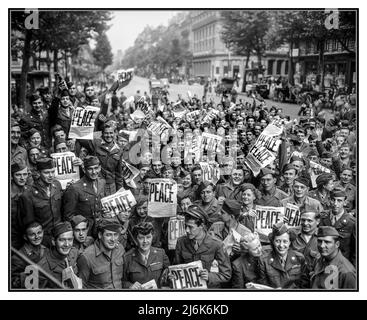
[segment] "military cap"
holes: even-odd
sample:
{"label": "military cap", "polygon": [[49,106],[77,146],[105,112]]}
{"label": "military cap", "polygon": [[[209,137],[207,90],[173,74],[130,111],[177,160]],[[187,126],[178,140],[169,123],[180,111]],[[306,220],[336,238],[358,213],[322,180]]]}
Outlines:
{"label": "military cap", "polygon": [[42,158],[37,160],[36,165],[38,171],[49,169],[53,169],[54,167],[54,163],[53,159],[49,158]]}
{"label": "military cap", "polygon": [[38,89],[40,93],[41,94],[46,95],[44,94],[49,94],[50,92],[49,87],[42,87],[44,88],[40,88]]}
{"label": "military cap", "polygon": [[73,86],[74,86],[74,83],[70,81],[67,83],[68,90],[69,89]]}
{"label": "military cap", "polygon": [[292,241],[294,237],[293,234],[288,232],[289,230],[286,224],[283,223],[285,222],[279,222],[275,224],[274,224],[272,228],[272,232],[268,235],[268,237],[271,243],[274,239],[274,238],[282,235],[286,233],[288,233],[291,241]]}
{"label": "military cap", "polygon": [[72,227],[70,223],[71,222],[60,222],[53,227],[51,231],[52,233],[52,235],[55,239],[60,235],[67,232],[72,231],[73,231]]}
{"label": "military cap", "polygon": [[29,99],[31,104],[35,101],[39,99],[41,99],[40,95],[39,95],[36,93],[35,93],[31,95]]}
{"label": "military cap", "polygon": [[55,132],[63,130],[64,131],[63,127],[61,125],[57,124],[55,125],[51,128],[51,135],[54,135]]}
{"label": "military cap", "polygon": [[274,172],[271,170],[267,168],[264,168],[260,170],[260,175],[258,176],[262,177],[266,175],[271,174],[274,178]]}
{"label": "military cap", "polygon": [[292,156],[290,160],[290,164],[291,163],[295,161],[300,161],[304,163],[304,159],[298,156]]}
{"label": "military cap", "polygon": [[68,90],[65,89],[64,91],[63,89],[60,95],[60,97],[69,96],[69,94]]}
{"label": "military cap", "polygon": [[330,194],[331,199],[332,198],[341,197],[346,198],[347,196],[345,191],[339,188],[335,188],[337,189],[332,190]]}
{"label": "military cap", "polygon": [[206,213],[197,205],[194,204],[189,206],[187,212],[185,213],[187,219],[192,218],[200,220],[205,224],[207,223],[208,219],[208,217]]}
{"label": "military cap", "polygon": [[19,124],[15,119],[11,118],[11,127],[10,125],[11,128],[17,126],[19,126]]}
{"label": "military cap", "polygon": [[317,233],[317,237],[322,237],[331,236],[338,237],[340,236],[338,232],[334,227],[328,226],[321,226],[320,228],[319,226]]}
{"label": "military cap", "polygon": [[325,151],[321,154],[321,158],[332,158],[332,153],[330,152]]}
{"label": "military cap", "polygon": [[151,167],[149,163],[147,162],[141,162],[137,167],[139,170],[143,168],[148,168],[150,169]]}
{"label": "military cap", "polygon": [[294,169],[296,172],[297,173],[298,171],[294,166],[293,164],[289,163],[287,164],[283,167],[283,171],[282,169],[283,174],[287,171]]}
{"label": "military cap", "polygon": [[308,156],[319,156],[319,154],[317,150],[311,150],[308,154]]}
{"label": "military cap", "polygon": [[28,136],[31,137],[36,133],[40,133],[37,129],[33,128],[31,128],[28,132]]}
{"label": "military cap", "polygon": [[72,217],[70,221],[73,228],[74,228],[78,225],[83,222],[88,222],[88,219],[85,217],[81,215],[76,215]]}
{"label": "military cap", "polygon": [[240,216],[241,212],[241,203],[235,200],[231,199],[225,199],[221,210],[230,215],[232,215],[236,218],[238,218]]}
{"label": "military cap", "polygon": [[170,170],[173,170],[171,166],[169,165],[164,165],[162,169],[162,173]]}
{"label": "military cap", "polygon": [[84,167],[86,168],[92,166],[101,164],[100,163],[100,162],[98,158],[99,157],[91,156],[86,156],[84,160]]}
{"label": "military cap", "polygon": [[23,169],[27,168],[25,164],[22,162],[16,162],[11,165],[11,174],[13,174],[20,171],[25,170]]}
{"label": "military cap", "polygon": [[318,187],[325,185],[331,180],[333,180],[333,175],[328,173],[324,173],[320,175],[316,178],[316,183]]}
{"label": "military cap", "polygon": [[98,226],[98,230],[101,231],[106,230],[114,232],[118,232],[122,229],[121,225],[116,217],[112,218],[104,218],[99,222]]}
{"label": "military cap", "polygon": [[55,137],[54,144],[55,149],[56,147],[56,146],[62,143],[65,143],[66,145],[66,140],[63,138],[57,137],[56,139]]}
{"label": "military cap", "polygon": [[125,140],[129,141],[129,137],[130,137],[128,133],[127,133],[122,130],[120,130],[118,134],[118,137],[124,138]]}
{"label": "military cap", "polygon": [[306,187],[310,187],[310,179],[306,176],[302,175],[298,177],[296,177],[294,181],[296,181],[306,186]]}

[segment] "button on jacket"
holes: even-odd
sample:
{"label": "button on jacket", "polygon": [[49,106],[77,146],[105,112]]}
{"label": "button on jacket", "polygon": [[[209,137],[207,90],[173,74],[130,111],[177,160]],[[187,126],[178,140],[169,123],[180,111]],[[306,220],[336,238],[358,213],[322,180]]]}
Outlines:
{"label": "button on jacket", "polygon": [[83,280],[83,288],[96,289],[122,289],[122,283],[124,263],[123,257],[125,253],[124,247],[120,244],[112,250],[112,254],[110,259],[107,251],[99,239],[94,244],[88,247],[79,257],[77,261],[79,272],[78,276]]}
{"label": "button on jacket", "polygon": [[272,251],[265,254],[260,259],[260,283],[275,288],[291,289],[302,288],[302,279],[303,273],[307,272],[307,269],[304,256],[300,253],[296,251],[289,249],[287,257],[284,268],[282,265],[278,256]]}
{"label": "button on jacket", "polygon": [[51,228],[62,220],[61,207],[62,209],[62,191],[60,182],[56,179],[52,182],[50,190],[50,195],[49,197],[41,184],[40,179],[35,181],[34,185],[24,192],[19,198],[19,213],[24,226],[35,221],[39,222],[42,226],[45,233],[43,243],[47,246],[50,244]]}
{"label": "button on jacket", "polygon": [[125,256],[124,274],[123,281],[123,287],[128,288],[136,282],[143,284],[149,281],[154,279],[158,287],[162,286],[161,285],[161,277],[163,272],[170,264],[169,260],[164,250],[160,248],[151,247],[147,262],[147,264],[144,263],[142,256],[137,249],[133,249],[128,252]]}
{"label": "button on jacket", "polygon": [[228,255],[224,252],[222,242],[214,238],[207,233],[196,252],[193,246],[193,242],[186,236],[179,238],[177,242],[175,256],[175,264],[186,264],[195,261],[202,260],[203,268],[210,271],[213,260],[217,260],[218,264],[219,272],[209,272],[209,276],[208,287],[219,287],[220,284],[228,282],[231,277],[231,264]]}

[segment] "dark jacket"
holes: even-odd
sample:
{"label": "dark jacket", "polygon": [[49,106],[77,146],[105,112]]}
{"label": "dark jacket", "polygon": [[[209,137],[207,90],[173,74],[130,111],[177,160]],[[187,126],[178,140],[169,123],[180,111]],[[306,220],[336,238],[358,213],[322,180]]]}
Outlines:
{"label": "dark jacket", "polygon": [[[203,265],[203,268],[209,270],[209,276],[208,287],[217,287],[221,284],[229,282],[231,277],[231,264],[228,256],[223,249],[222,243],[208,234],[206,234],[197,251],[195,251],[192,241],[186,236],[179,238],[177,242],[174,262],[177,264],[182,264],[189,263],[194,261],[201,260]],[[219,272],[215,273],[210,271],[212,263],[214,259],[217,260],[218,264]]]}
{"label": "dark jacket", "polygon": [[291,249],[289,249],[286,262],[285,267],[282,266],[278,257],[273,250],[266,253],[260,259],[260,283],[274,288],[291,289],[299,288],[303,287],[302,282],[302,274],[307,271],[304,256],[300,253]]}
{"label": "dark jacket", "polygon": [[231,282],[232,284],[232,288],[239,289],[246,288],[246,284],[250,282],[256,283],[260,283],[259,278],[260,273],[259,270],[259,258],[253,257],[247,253],[241,256],[232,262],[232,278]]}
{"label": "dark jacket", "polygon": [[128,288],[136,282],[143,284],[149,281],[154,279],[158,287],[161,287],[161,277],[163,272],[170,264],[169,260],[164,250],[160,248],[151,247],[151,249],[148,258],[147,265],[144,264],[142,257],[138,250],[139,249],[133,249],[128,252],[125,256],[125,263],[123,281],[123,287]]}
{"label": "dark jacket", "polygon": [[19,209],[21,220],[24,226],[32,222],[37,221],[42,225],[44,232],[44,239],[43,243],[47,246],[50,244],[51,228],[62,220],[62,191],[60,182],[55,179],[51,185],[50,198],[46,193],[40,183],[40,179],[35,181],[33,186],[24,192],[19,198]]}

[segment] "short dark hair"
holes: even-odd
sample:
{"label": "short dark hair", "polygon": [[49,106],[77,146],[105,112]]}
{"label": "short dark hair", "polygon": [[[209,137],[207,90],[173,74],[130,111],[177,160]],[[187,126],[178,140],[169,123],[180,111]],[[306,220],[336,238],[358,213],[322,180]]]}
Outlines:
{"label": "short dark hair", "polygon": [[154,234],[154,227],[152,223],[148,222],[141,222],[133,227],[132,232],[134,237],[136,238],[139,235],[137,234],[147,235],[150,233]]}
{"label": "short dark hair", "polygon": [[41,226],[43,228],[41,224],[39,222],[35,221],[31,222],[26,225],[24,230],[26,231],[31,228],[35,228]]}

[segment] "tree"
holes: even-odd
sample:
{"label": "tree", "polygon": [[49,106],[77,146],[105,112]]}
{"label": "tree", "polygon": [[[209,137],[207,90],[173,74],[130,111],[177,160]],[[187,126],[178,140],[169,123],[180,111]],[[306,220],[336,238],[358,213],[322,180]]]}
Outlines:
{"label": "tree", "polygon": [[93,51],[93,57],[95,58],[95,62],[102,70],[103,71],[107,66],[111,65],[113,60],[113,56],[111,46],[107,36],[105,32],[104,32],[97,36],[96,41],[96,46],[94,50]]}

